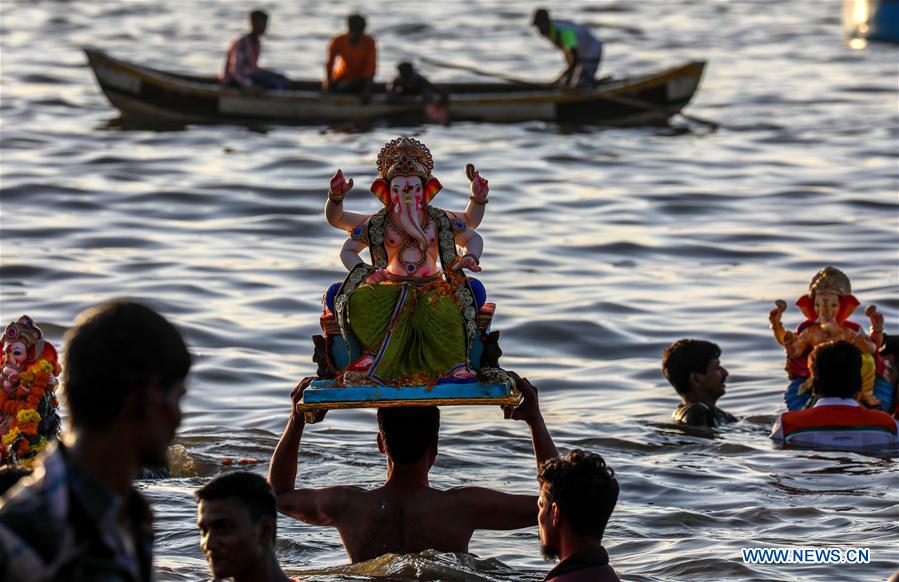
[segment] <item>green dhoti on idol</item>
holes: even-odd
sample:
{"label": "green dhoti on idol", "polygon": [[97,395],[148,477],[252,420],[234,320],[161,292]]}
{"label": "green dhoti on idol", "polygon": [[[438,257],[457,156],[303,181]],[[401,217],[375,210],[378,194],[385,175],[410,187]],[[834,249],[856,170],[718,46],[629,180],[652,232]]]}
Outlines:
{"label": "green dhoti on idol", "polygon": [[[472,342],[480,339],[478,294],[482,296],[480,283],[465,276],[464,270],[477,272],[484,242],[474,229],[481,223],[487,201],[488,184],[469,163],[465,170],[471,186],[470,202],[464,212],[447,211],[429,205],[442,186],[432,174],[433,162],[429,150],[417,140],[403,137],[387,143],[377,157],[378,176],[370,189],[385,207],[371,216],[343,211],[343,198],[352,186],[339,169],[331,181],[326,213],[329,223],[350,233],[340,257],[350,272],[344,282],[328,297],[326,311],[334,316],[332,324],[344,341],[352,344],[353,361],[336,372],[345,385],[385,384],[400,386],[431,384],[441,381],[462,382],[475,381],[478,364],[471,361]],[[372,263],[365,263],[359,254],[368,247]]]}

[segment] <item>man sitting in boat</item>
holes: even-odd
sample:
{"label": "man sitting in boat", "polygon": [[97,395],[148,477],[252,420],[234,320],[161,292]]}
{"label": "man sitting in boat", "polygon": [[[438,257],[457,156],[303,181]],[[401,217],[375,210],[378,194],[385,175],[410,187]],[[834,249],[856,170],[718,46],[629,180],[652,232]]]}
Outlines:
{"label": "man sitting in boat", "polygon": [[261,52],[261,43],[260,38],[266,31],[268,19],[268,14],[260,10],[253,10],[249,16],[251,27],[251,32],[233,41],[227,54],[224,72],[222,78],[222,84],[227,87],[233,87],[247,89],[259,88],[264,89],[285,89],[288,81],[286,77],[278,73],[258,67],[258,62]]}
{"label": "man sitting in boat", "polygon": [[594,36],[586,26],[567,21],[550,19],[548,10],[539,7],[534,13],[532,23],[542,35],[555,44],[565,55],[567,67],[556,81],[558,85],[571,88],[589,88],[595,84],[594,78],[599,67],[602,55],[602,42]]}
{"label": "man sitting in boat", "polygon": [[725,382],[729,372],[720,363],[721,349],[715,344],[704,340],[682,339],[673,343],[666,348],[662,359],[663,373],[683,400],[671,417],[675,422],[697,427],[712,428],[726,423],[735,422],[737,418],[716,406],[716,402],[725,392]]}
{"label": "man sitting in boat", "polygon": [[897,421],[884,411],[865,408],[858,403],[857,397],[862,387],[862,354],[858,348],[846,340],[839,340],[820,344],[815,348],[810,357],[814,392],[818,400],[812,408],[783,412],[774,425],[770,438],[781,443],[841,449],[855,449],[875,447],[894,447],[897,443]]}
{"label": "man sitting in boat", "polygon": [[412,63],[408,62],[402,62],[397,67],[397,76],[387,86],[389,96],[396,98],[411,97],[421,97],[421,100],[426,102],[435,101],[445,102],[447,96],[442,92],[422,75],[416,71]]}
{"label": "man sitting in boat", "polygon": [[327,61],[325,65],[326,77],[323,87],[323,92],[359,94],[365,103],[369,100],[376,68],[376,48],[374,38],[364,33],[366,26],[366,19],[357,13],[348,17],[347,22],[349,32],[332,38],[329,44]]}

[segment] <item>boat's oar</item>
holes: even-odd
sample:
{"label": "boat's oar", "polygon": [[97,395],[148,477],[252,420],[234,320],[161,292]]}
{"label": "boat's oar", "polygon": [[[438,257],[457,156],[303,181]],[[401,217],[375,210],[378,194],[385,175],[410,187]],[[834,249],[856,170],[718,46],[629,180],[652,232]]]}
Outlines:
{"label": "boat's oar", "polygon": [[475,67],[451,63],[427,57],[420,57],[420,60],[425,63],[440,67],[465,71],[486,77],[504,81],[510,83],[543,88],[547,88],[551,87],[552,83],[539,83],[520,79],[486,71],[480,69]]}
{"label": "boat's oar", "polygon": [[[553,85],[546,83],[538,83],[482,70],[474,67],[450,63],[426,57],[420,57],[421,61],[432,65],[471,72],[486,77],[526,86],[545,89]],[[598,98],[646,110],[659,110],[665,108],[657,104],[634,98],[605,93],[595,95]],[[709,126],[713,130],[721,126],[718,122],[682,112],[679,110],[674,113],[690,121]]]}

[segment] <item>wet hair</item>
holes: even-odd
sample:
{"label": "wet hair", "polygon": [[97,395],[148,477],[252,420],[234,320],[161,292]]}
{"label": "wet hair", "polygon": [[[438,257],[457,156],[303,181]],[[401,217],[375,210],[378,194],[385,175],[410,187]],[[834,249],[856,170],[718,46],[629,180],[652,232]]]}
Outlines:
{"label": "wet hair", "polygon": [[151,309],[138,303],[116,300],[81,312],[75,326],[67,332],[63,381],[70,412],[71,423],[75,427],[102,429],[110,425],[120,413],[130,394],[139,391],[144,392],[154,384],[168,391],[187,376],[191,363],[191,359],[181,335],[169,321]]}
{"label": "wet hair", "polygon": [[411,62],[401,62],[397,67],[398,72],[403,76],[411,76],[414,72],[414,68]]}
{"label": "wet hair", "polygon": [[434,406],[426,407],[401,407],[379,408],[377,412],[377,424],[387,453],[393,462],[399,464],[410,464],[418,461],[435,446],[437,442],[440,420],[440,413],[438,408]]}
{"label": "wet hair", "polygon": [[[247,510],[254,525],[258,523],[260,519],[267,516],[273,519],[276,529],[277,513],[276,498],[270,485],[264,478],[256,474],[244,471],[230,473],[216,477],[195,491],[195,495],[198,501],[234,500]],[[275,530],[273,530],[273,542],[275,538]]]}
{"label": "wet hair", "polygon": [[619,485],[614,472],[599,454],[576,449],[569,452],[568,456],[549,459],[542,464],[538,473],[538,481],[545,489],[548,501],[556,503],[572,530],[579,535],[601,540],[610,517],[616,505],[619,494]]}
{"label": "wet hair", "polygon": [[366,25],[366,20],[361,14],[355,13],[348,16],[347,21],[347,25],[350,32],[364,32]]}
{"label": "wet hair", "polygon": [[268,21],[268,15],[265,11],[256,9],[250,12],[249,15],[250,22],[253,23],[259,21]]}
{"label": "wet hair", "polygon": [[709,341],[693,339],[680,339],[669,345],[665,350],[662,357],[662,363],[663,373],[666,378],[679,394],[687,394],[690,389],[690,373],[706,373],[710,360],[720,357],[721,353],[720,347]]}
{"label": "wet hair", "polygon": [[548,10],[544,8],[538,8],[533,12],[532,25],[538,25],[542,23],[548,23],[550,19]]}
{"label": "wet hair", "polygon": [[862,358],[860,351],[852,344],[843,340],[839,340],[819,344],[810,355],[810,366],[812,371],[816,393],[823,397],[829,397],[852,398],[860,391],[862,382],[861,378]]}

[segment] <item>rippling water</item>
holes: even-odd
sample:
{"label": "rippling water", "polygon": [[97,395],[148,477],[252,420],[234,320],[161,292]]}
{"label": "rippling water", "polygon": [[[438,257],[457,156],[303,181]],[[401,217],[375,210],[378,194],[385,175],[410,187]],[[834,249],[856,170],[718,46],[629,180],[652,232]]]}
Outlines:
{"label": "rippling water", "polygon": [[[328,178],[338,166],[361,185],[374,177],[374,158],[383,143],[404,132],[428,143],[445,187],[436,204],[458,210],[466,204],[464,164],[473,161],[490,180],[492,202],[480,230],[486,242],[482,278],[498,308],[494,327],[503,331],[504,364],[538,383],[549,428],[562,448],[583,447],[603,453],[620,476],[622,495],[604,541],[625,579],[871,580],[884,578],[899,560],[896,456],[777,450],[766,437],[785,384],[781,351],[768,332],[766,314],[774,298],[796,299],[817,269],[831,262],[847,271],[863,304],[874,303],[887,315],[887,333],[897,333],[897,181],[896,48],[880,44],[856,52],[843,44],[839,2],[659,1],[548,4],[555,15],[631,28],[599,30],[607,43],[603,74],[640,72],[701,57],[711,63],[690,112],[723,122],[717,132],[675,120],[673,127],[642,129],[565,128],[541,123],[376,129],[360,134],[326,128],[194,126],[178,131],[125,130],[95,84],[78,47],[96,45],[119,57],[186,71],[217,72],[227,42],[245,28],[242,2],[2,2],[2,76],[0,313],[4,322],[26,311],[58,342],[78,311],[104,297],[123,294],[150,302],[181,325],[197,358],[175,451],[176,478],[142,484],[158,516],[157,568],[162,580],[192,580],[208,574],[195,533],[192,489],[223,469],[222,457],[257,459],[262,473],[287,415],[289,393],[297,378],[312,372],[310,335],[317,332],[321,289],[345,276],[337,255],[343,236],[321,217]],[[365,9],[379,42],[379,79],[390,78],[394,62],[419,54],[545,81],[559,73],[561,57],[529,27],[530,3],[469,0],[436,4],[380,3]],[[470,546],[479,559],[429,554],[348,567],[337,532],[281,520],[279,555],[287,570],[317,580],[364,579],[377,576],[455,580],[538,580],[549,567],[539,557],[536,529],[475,535]],[[498,409],[445,409],[440,454],[431,480],[438,488],[477,483],[513,492],[536,491],[526,426],[502,420]],[[677,400],[658,369],[665,344],[689,335],[718,341],[731,377],[722,405],[743,420],[710,438],[692,435],[667,423]],[[301,462],[308,484],[358,483],[375,487],[384,477],[384,463],[374,444],[375,421],[370,411],[340,411],[306,432]],[[267,2],[272,17],[262,62],[298,77],[319,77],[326,41],[358,2]],[[761,545],[870,546],[873,562],[865,566],[745,566],[738,548]],[[356,211],[376,210],[375,199],[358,186],[346,203]],[[472,78],[451,70],[423,69],[436,81]],[[801,316],[792,308],[784,319],[794,326]]]}

